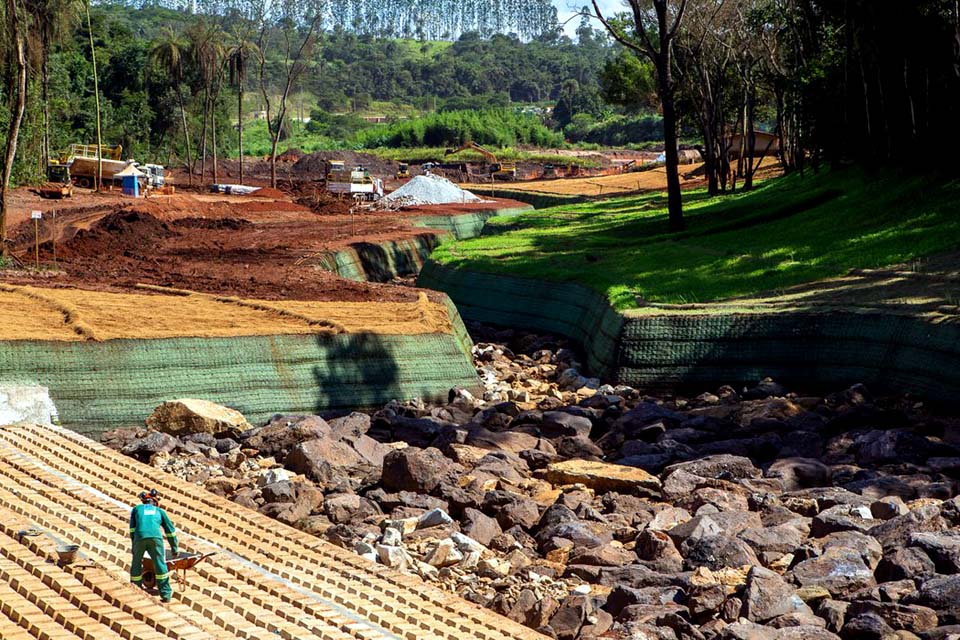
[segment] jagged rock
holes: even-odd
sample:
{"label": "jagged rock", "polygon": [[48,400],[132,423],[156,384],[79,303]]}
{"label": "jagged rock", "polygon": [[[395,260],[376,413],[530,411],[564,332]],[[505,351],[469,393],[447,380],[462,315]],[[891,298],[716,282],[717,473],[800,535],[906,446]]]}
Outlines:
{"label": "jagged rock", "polygon": [[177,436],[195,433],[226,434],[239,434],[252,428],[240,412],[206,400],[187,398],[163,402],[146,420],[146,426],[151,429]]}
{"label": "jagged rock", "polygon": [[658,479],[641,469],[599,462],[572,460],[552,464],[547,467],[546,479],[553,484],[558,485],[580,483],[599,492],[612,491],[623,493],[640,493],[646,495],[659,495],[661,484]]}
{"label": "jagged rock", "polygon": [[826,588],[833,596],[841,599],[862,588],[876,585],[873,574],[857,550],[842,548],[831,548],[818,557],[803,561],[793,569],[793,576],[801,586],[818,586]]}
{"label": "jagged rock", "polygon": [[771,464],[767,472],[767,477],[780,479],[784,491],[796,491],[807,488],[828,486],[831,478],[830,468],[819,460],[797,457],[780,459]]}
{"label": "jagged rock", "polygon": [[678,463],[667,467],[664,471],[664,476],[668,477],[675,472],[682,470],[699,477],[714,479],[731,479],[756,478],[762,475],[759,469],[754,466],[751,460],[745,457],[727,454],[719,454],[707,456],[690,461]]}
{"label": "jagged rock", "polygon": [[381,511],[374,502],[353,494],[338,494],[328,496],[324,505],[324,510],[330,521],[336,524],[355,522],[371,515],[379,515]]}
{"label": "jagged rock", "polygon": [[462,467],[450,461],[437,449],[419,449],[415,447],[409,447],[404,449],[392,451],[384,459],[382,478],[383,486],[389,490],[410,491],[418,493],[430,493],[438,487],[445,477],[453,473],[462,472]]}
{"label": "jagged rock", "polygon": [[770,570],[754,566],[748,574],[742,598],[742,616],[753,622],[765,622],[779,616],[794,613],[803,612],[810,613],[809,607],[797,596],[794,588],[789,585],[778,575]]}
{"label": "jagged rock", "polygon": [[158,432],[152,432],[142,438],[137,439],[124,446],[120,451],[125,455],[135,457],[142,461],[148,460],[153,456],[159,453],[168,453],[173,451],[180,443],[175,437],[166,433]]}
{"label": "jagged rock", "polygon": [[[289,484],[290,493],[283,492],[284,501],[265,504],[259,511],[286,524],[293,525],[310,514],[324,504],[324,497],[322,491],[307,482],[294,482]],[[279,485],[284,483],[275,483]]]}
{"label": "jagged rock", "polygon": [[904,598],[904,604],[916,604],[936,610],[942,624],[960,624],[960,584],[960,574],[948,576],[936,576],[924,581],[916,593]]}
{"label": "jagged rock", "polygon": [[950,575],[960,573],[960,532],[954,531],[936,532],[920,532],[912,534],[909,538],[909,546],[920,547],[934,563],[938,573]]}
{"label": "jagged rock", "polygon": [[331,419],[327,421],[334,437],[339,438],[356,437],[367,434],[371,426],[371,417],[365,413],[353,412],[345,416]]}
{"label": "jagged rock", "polygon": [[840,632],[843,638],[847,640],[899,640],[893,628],[886,624],[880,616],[872,613],[868,613],[855,617],[850,617]]}
{"label": "jagged rock", "polygon": [[855,618],[867,614],[875,614],[894,630],[906,630],[916,632],[924,632],[935,628],[938,624],[937,614],[933,609],[915,605],[907,605],[890,602],[864,601],[854,601],[848,610],[848,617]]}
{"label": "jagged rock", "polygon": [[875,573],[878,582],[887,582],[911,578],[916,578],[920,579],[930,577],[936,573],[936,568],[933,562],[922,549],[911,547],[892,550],[885,554],[878,564]]}
{"label": "jagged rock", "polygon": [[267,425],[245,432],[242,436],[243,446],[252,449],[256,449],[261,455],[274,457],[278,460],[283,460],[291,449],[300,443],[317,438],[329,437],[332,433],[330,426],[319,416],[276,416]]}
{"label": "jagged rock", "polygon": [[540,426],[542,435],[547,438],[557,438],[567,436],[579,436],[588,437],[592,429],[592,423],[588,418],[561,411],[548,411],[543,414],[543,418]]}
{"label": "jagged rock", "polygon": [[483,509],[486,513],[491,514],[496,518],[500,525],[505,530],[517,525],[525,529],[529,529],[538,523],[540,516],[539,508],[535,501],[520,495],[506,491],[499,490],[487,492],[483,504]]}
{"label": "jagged rock", "polygon": [[348,444],[331,438],[317,438],[296,444],[286,456],[285,461],[286,468],[305,475],[318,483],[327,484],[337,480],[343,468],[356,466],[364,462],[363,458]]}
{"label": "jagged rock", "polygon": [[712,570],[717,570],[729,567],[734,568],[749,565],[759,565],[760,561],[749,545],[739,539],[726,535],[716,535],[693,539],[689,539],[680,545],[680,552],[685,560],[684,564],[687,569],[691,570],[701,567],[706,567]]}
{"label": "jagged rock", "polygon": [[463,533],[471,537],[484,546],[489,546],[492,540],[502,533],[502,528],[496,519],[488,516],[476,509],[469,508],[465,509],[461,523]]}

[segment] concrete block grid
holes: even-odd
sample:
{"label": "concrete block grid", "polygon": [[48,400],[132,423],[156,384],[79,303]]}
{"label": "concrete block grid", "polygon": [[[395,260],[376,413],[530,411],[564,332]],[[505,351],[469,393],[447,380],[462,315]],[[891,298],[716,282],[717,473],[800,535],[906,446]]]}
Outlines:
{"label": "concrete block grid", "polygon": [[949,320],[939,322],[893,309],[831,307],[765,311],[731,310],[727,312],[615,312],[602,295],[579,284],[550,282],[449,268],[428,260],[417,285],[447,292],[464,318],[561,334],[579,341],[585,347],[587,370],[616,382],[650,390],[688,384],[705,388],[721,384],[750,384],[768,375],[786,383],[834,387],[859,382],[880,388],[917,392],[936,402],[960,399],[960,325]]}
{"label": "concrete block grid", "polygon": [[[69,638],[177,638],[191,640],[210,638],[448,639],[535,640],[543,637],[526,628],[422,583],[377,565],[136,462],[63,428],[20,425],[0,428],[0,637],[5,639],[34,638],[64,639]],[[180,531],[181,547],[188,551],[217,553],[211,560],[197,565],[184,585],[177,585],[174,601],[166,606],[128,583],[129,541],[127,526],[129,506],[146,478],[164,494],[164,504]],[[63,542],[81,545],[81,556],[75,564],[61,567],[54,563],[56,545]],[[29,530],[38,535],[20,535]]]}

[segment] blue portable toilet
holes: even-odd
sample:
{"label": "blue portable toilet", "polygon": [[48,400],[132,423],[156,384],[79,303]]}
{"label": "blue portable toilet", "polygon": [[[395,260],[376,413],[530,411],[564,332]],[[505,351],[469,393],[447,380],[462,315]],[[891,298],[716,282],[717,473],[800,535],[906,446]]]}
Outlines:
{"label": "blue portable toilet", "polygon": [[140,171],[131,163],[121,171],[114,175],[114,179],[120,178],[122,182],[122,189],[124,195],[136,197],[140,197],[140,178],[145,177],[146,174]]}

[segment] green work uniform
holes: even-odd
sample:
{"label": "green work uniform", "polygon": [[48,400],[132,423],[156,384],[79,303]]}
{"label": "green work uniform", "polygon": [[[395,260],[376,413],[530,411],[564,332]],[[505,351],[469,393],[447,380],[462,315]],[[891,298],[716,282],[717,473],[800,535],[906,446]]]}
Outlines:
{"label": "green work uniform", "polygon": [[131,581],[139,586],[142,582],[142,561],[144,553],[148,554],[153,562],[158,589],[163,600],[169,600],[172,595],[172,590],[165,558],[163,537],[166,537],[169,541],[173,554],[178,555],[179,547],[174,526],[164,510],[153,504],[141,504],[132,509],[130,519],[130,531],[132,547]]}

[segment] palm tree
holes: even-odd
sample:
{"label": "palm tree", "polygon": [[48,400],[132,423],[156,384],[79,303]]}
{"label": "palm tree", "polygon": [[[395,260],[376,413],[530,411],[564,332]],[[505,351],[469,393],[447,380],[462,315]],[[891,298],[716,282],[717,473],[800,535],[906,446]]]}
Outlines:
{"label": "palm tree", "polygon": [[102,152],[101,119],[100,100],[96,54],[94,43],[94,39],[90,15],[90,0],[85,0],[84,7],[86,22],[88,31],[92,65],[95,100],[96,134],[97,174],[96,175],[96,191],[100,192],[102,188]]}
{"label": "palm tree", "polygon": [[203,101],[201,143],[201,182],[204,178],[206,167],[208,121],[213,135],[215,147],[215,124],[213,114],[213,106],[219,92],[218,81],[221,76],[221,71],[224,54],[224,35],[220,28],[202,19],[187,30],[187,37],[190,43],[190,54],[203,86]]}
{"label": "palm tree", "polygon": [[45,165],[51,154],[49,134],[49,59],[54,42],[61,38],[68,30],[68,26],[80,13],[83,0],[25,0],[26,11],[34,18],[30,26],[38,54],[41,79],[42,122],[41,159],[41,170],[45,170]]}
{"label": "palm tree", "polygon": [[243,130],[243,122],[244,92],[247,79],[247,74],[249,61],[256,58],[258,51],[256,44],[249,39],[249,33],[235,31],[231,38],[231,43],[226,53],[226,58],[230,74],[231,82],[236,85],[238,93],[237,111],[238,115],[238,142],[239,164],[239,182],[243,185],[244,179]]}
{"label": "palm tree", "polygon": [[165,28],[153,45],[150,52],[150,57],[153,62],[167,71],[175,89],[181,114],[181,119],[187,158],[188,177],[189,185],[193,185],[193,162],[189,132],[181,84],[187,50],[187,46],[171,28]]}

